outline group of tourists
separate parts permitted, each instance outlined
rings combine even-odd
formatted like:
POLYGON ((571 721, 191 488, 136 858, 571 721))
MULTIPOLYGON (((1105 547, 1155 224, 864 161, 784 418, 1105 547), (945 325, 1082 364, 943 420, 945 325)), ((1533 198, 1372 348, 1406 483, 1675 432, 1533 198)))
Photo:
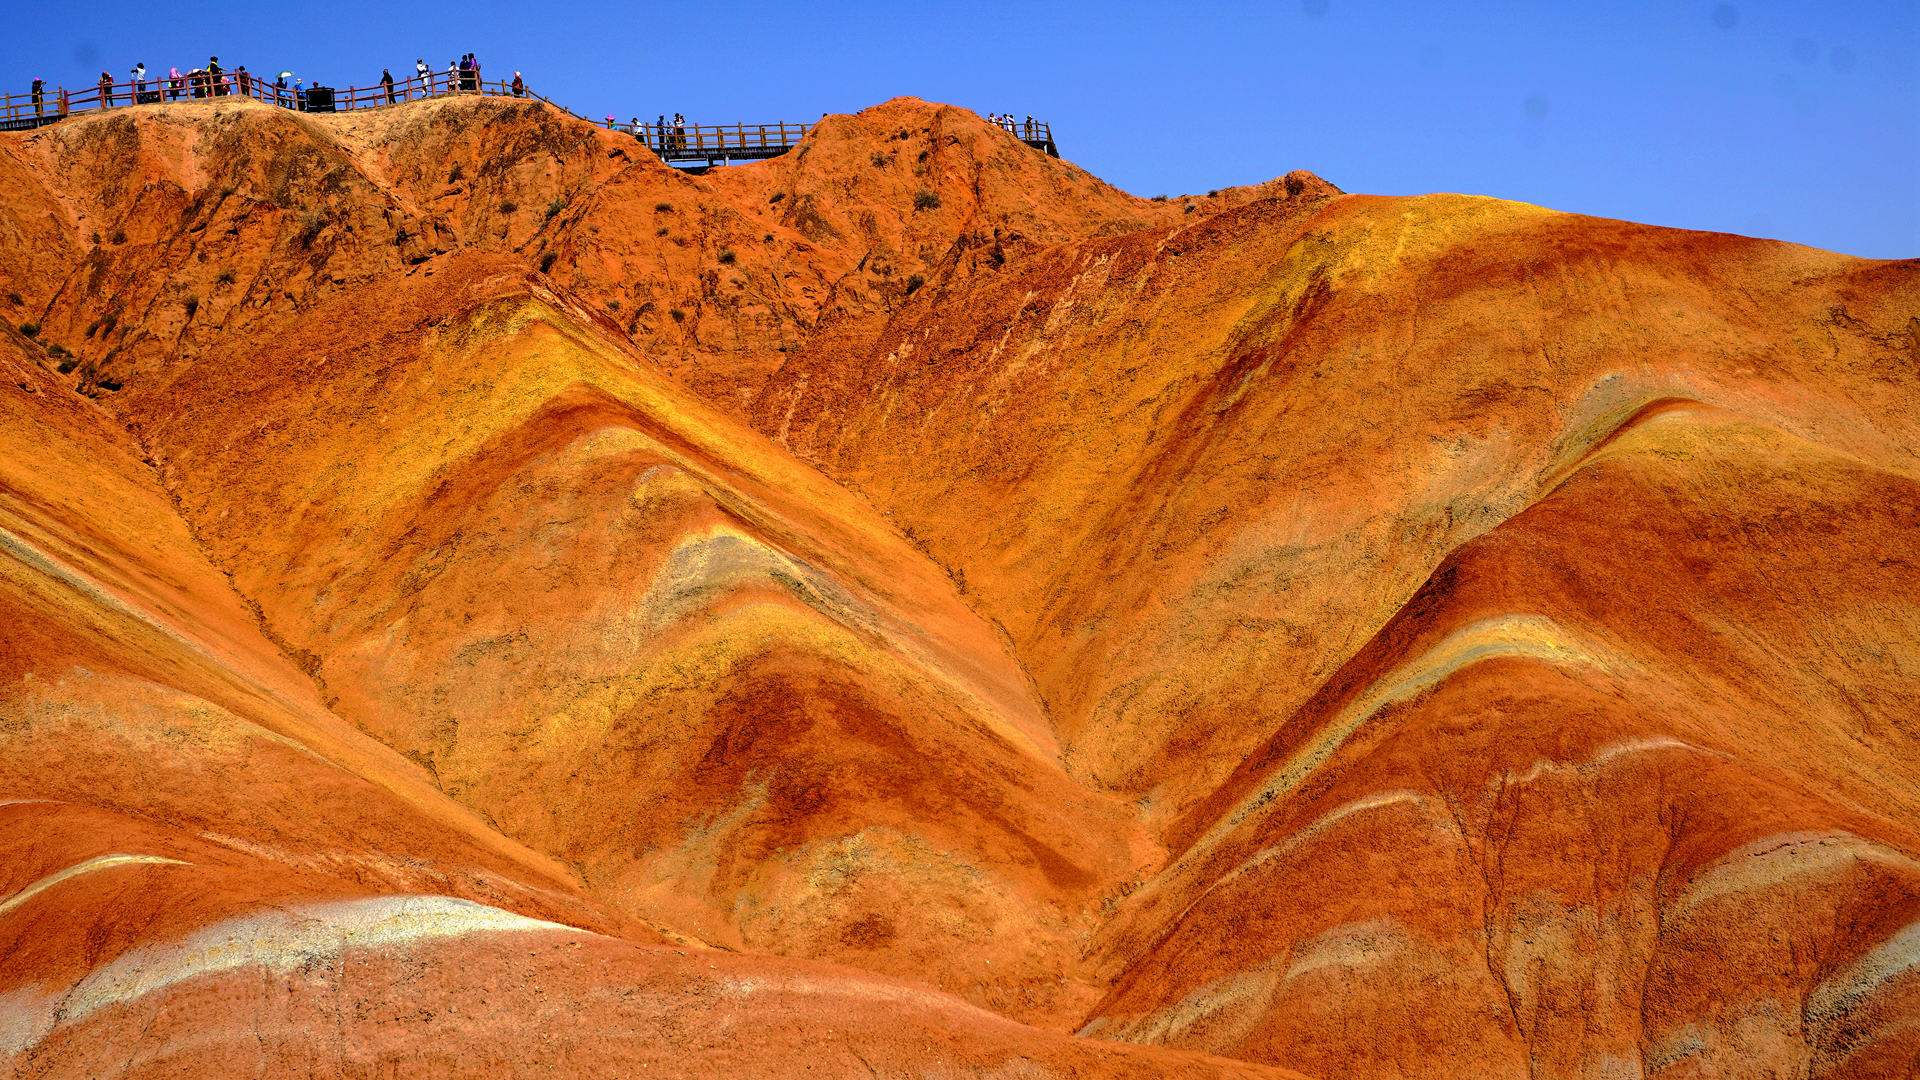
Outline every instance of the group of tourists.
POLYGON ((1040 137, 1035 134, 1036 124, 1032 116, 1028 114, 1023 124, 1019 122, 1010 114, 990 113, 988 119, 991 124, 998 126, 1022 139, 1032 139, 1040 137))
MULTIPOLYGON (((167 99, 177 100, 184 96, 199 98, 232 94, 248 95, 251 89, 250 76, 243 64, 230 72, 224 71, 216 57, 210 57, 206 66, 194 68, 183 74, 178 67, 172 67, 166 76, 155 74, 150 78, 145 62, 137 63, 130 71, 125 95, 127 104, 157 103, 167 99)), ((118 86, 110 72, 103 71, 97 83, 101 104, 106 107, 118 104, 118 86)), ((36 78, 33 82, 33 100, 38 114, 44 99, 44 81, 36 78)))

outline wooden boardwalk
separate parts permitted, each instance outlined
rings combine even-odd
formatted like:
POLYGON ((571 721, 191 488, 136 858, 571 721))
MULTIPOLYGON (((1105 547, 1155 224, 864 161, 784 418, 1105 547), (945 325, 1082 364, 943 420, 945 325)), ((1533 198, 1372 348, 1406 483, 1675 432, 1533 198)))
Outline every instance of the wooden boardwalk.
MULTIPOLYGON (((30 130, 66 119, 72 115, 144 104, 214 102, 226 97, 244 97, 280 107, 315 113, 354 111, 454 95, 513 97, 542 101, 586 122, 630 135, 665 161, 698 171, 717 165, 775 157, 795 147, 811 128, 805 123, 711 125, 605 121, 593 121, 526 88, 516 90, 510 82, 475 78, 445 71, 395 81, 392 86, 282 88, 249 72, 224 72, 216 82, 196 73, 175 79, 162 75, 75 91, 59 88, 33 93, 0 94, 0 131, 30 130)), ((1041 122, 1009 123, 1001 126, 1030 146, 1058 158, 1050 126, 1041 122)))

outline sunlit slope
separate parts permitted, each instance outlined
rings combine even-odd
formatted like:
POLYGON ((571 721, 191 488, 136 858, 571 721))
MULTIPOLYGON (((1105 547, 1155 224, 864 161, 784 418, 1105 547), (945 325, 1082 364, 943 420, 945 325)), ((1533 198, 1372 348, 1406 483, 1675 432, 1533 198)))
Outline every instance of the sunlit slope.
POLYGON ((1006 626, 1061 733, 1071 772, 1175 814, 1207 791, 1375 634, 1452 549, 1523 510, 1588 446, 1647 402, 1676 396, 1724 406, 1900 474, 1915 473, 1920 427, 1912 319, 1920 289, 1912 264, 1871 263, 1791 246, 1582 218, 1487 199, 1334 197, 1303 183, 1298 193, 1229 210, 1182 228, 1069 244, 1004 269, 965 253, 864 352, 795 356, 756 402, 756 422, 861 491, 964 583, 976 608, 1006 626))
POLYGON ((963 605, 947 578, 859 501, 654 372, 587 312, 509 267, 468 259, 372 295, 349 296, 255 348, 198 365, 166 390, 134 402, 135 423, 212 553, 315 675, 337 710, 430 770, 442 787, 510 835, 577 868, 599 897, 706 941, 779 953, 824 955, 929 979, 1020 1015, 1060 1008, 1089 991, 1061 982, 1089 906, 1154 856, 1127 807, 1076 787, 1058 768, 1052 732, 994 631, 963 605))
POLYGON ((653 940, 644 924, 583 899, 564 866, 505 838, 431 786, 428 775, 325 710, 308 682, 263 638, 223 578, 206 562, 124 432, 25 358, 26 343, 10 333, 0 343, 0 584, 0 939, 0 1055, 29 1049, 67 1024, 69 990, 91 970, 123 953, 282 904, 382 895, 436 894, 445 900, 653 940))
POLYGON ((1102 1034, 1356 1075, 1585 1075, 1594 1060, 1642 1061, 1651 1077, 1767 1069, 1813 1077, 1879 1077, 1920 1050, 1911 1022, 1920 980, 1907 940, 1920 913, 1919 713, 1911 690, 1920 665, 1920 571, 1910 540, 1920 522, 1920 483, 1717 409, 1671 402, 1648 411, 1592 453, 1539 503, 1454 552, 1390 624, 1176 831, 1183 855, 1135 895, 1109 930, 1108 955, 1128 968, 1091 1026, 1102 1034), (1357 1055, 1351 1035, 1386 1032, 1357 1055))

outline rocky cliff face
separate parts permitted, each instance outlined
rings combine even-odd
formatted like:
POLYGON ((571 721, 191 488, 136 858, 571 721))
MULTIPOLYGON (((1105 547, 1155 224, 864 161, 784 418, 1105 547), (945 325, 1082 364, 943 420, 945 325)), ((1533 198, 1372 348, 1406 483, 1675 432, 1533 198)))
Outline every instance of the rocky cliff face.
POLYGON ((1920 1054, 1920 806, 1920 386, 1920 266, 1582 218, 1487 199, 1350 197, 1308 173, 1195 199, 1135 200, 957 110, 904 99, 823 123, 789 156, 691 178, 543 104, 452 99, 326 118, 225 101, 135 108, 0 141, 0 850, 0 1048, 22 1075, 364 1074, 397 1065, 456 1073, 1151 1076, 1894 1076, 1920 1054))

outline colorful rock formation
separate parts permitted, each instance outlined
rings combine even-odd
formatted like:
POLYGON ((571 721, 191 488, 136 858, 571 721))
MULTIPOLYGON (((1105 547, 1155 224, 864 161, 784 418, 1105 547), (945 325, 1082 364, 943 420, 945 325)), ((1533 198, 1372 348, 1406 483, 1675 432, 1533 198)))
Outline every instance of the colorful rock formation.
POLYGON ((905 99, 823 123, 789 156, 694 177, 540 103, 446 99, 331 118, 230 101, 139 107, 0 139, 0 952, 0 1051, 19 1075, 744 1075, 1526 1077, 1899 1076, 1920 1054, 1920 566, 1920 266, 1583 218, 1487 199, 1350 197, 1306 172, 1196 200, 1135 200, 959 110, 905 99))

